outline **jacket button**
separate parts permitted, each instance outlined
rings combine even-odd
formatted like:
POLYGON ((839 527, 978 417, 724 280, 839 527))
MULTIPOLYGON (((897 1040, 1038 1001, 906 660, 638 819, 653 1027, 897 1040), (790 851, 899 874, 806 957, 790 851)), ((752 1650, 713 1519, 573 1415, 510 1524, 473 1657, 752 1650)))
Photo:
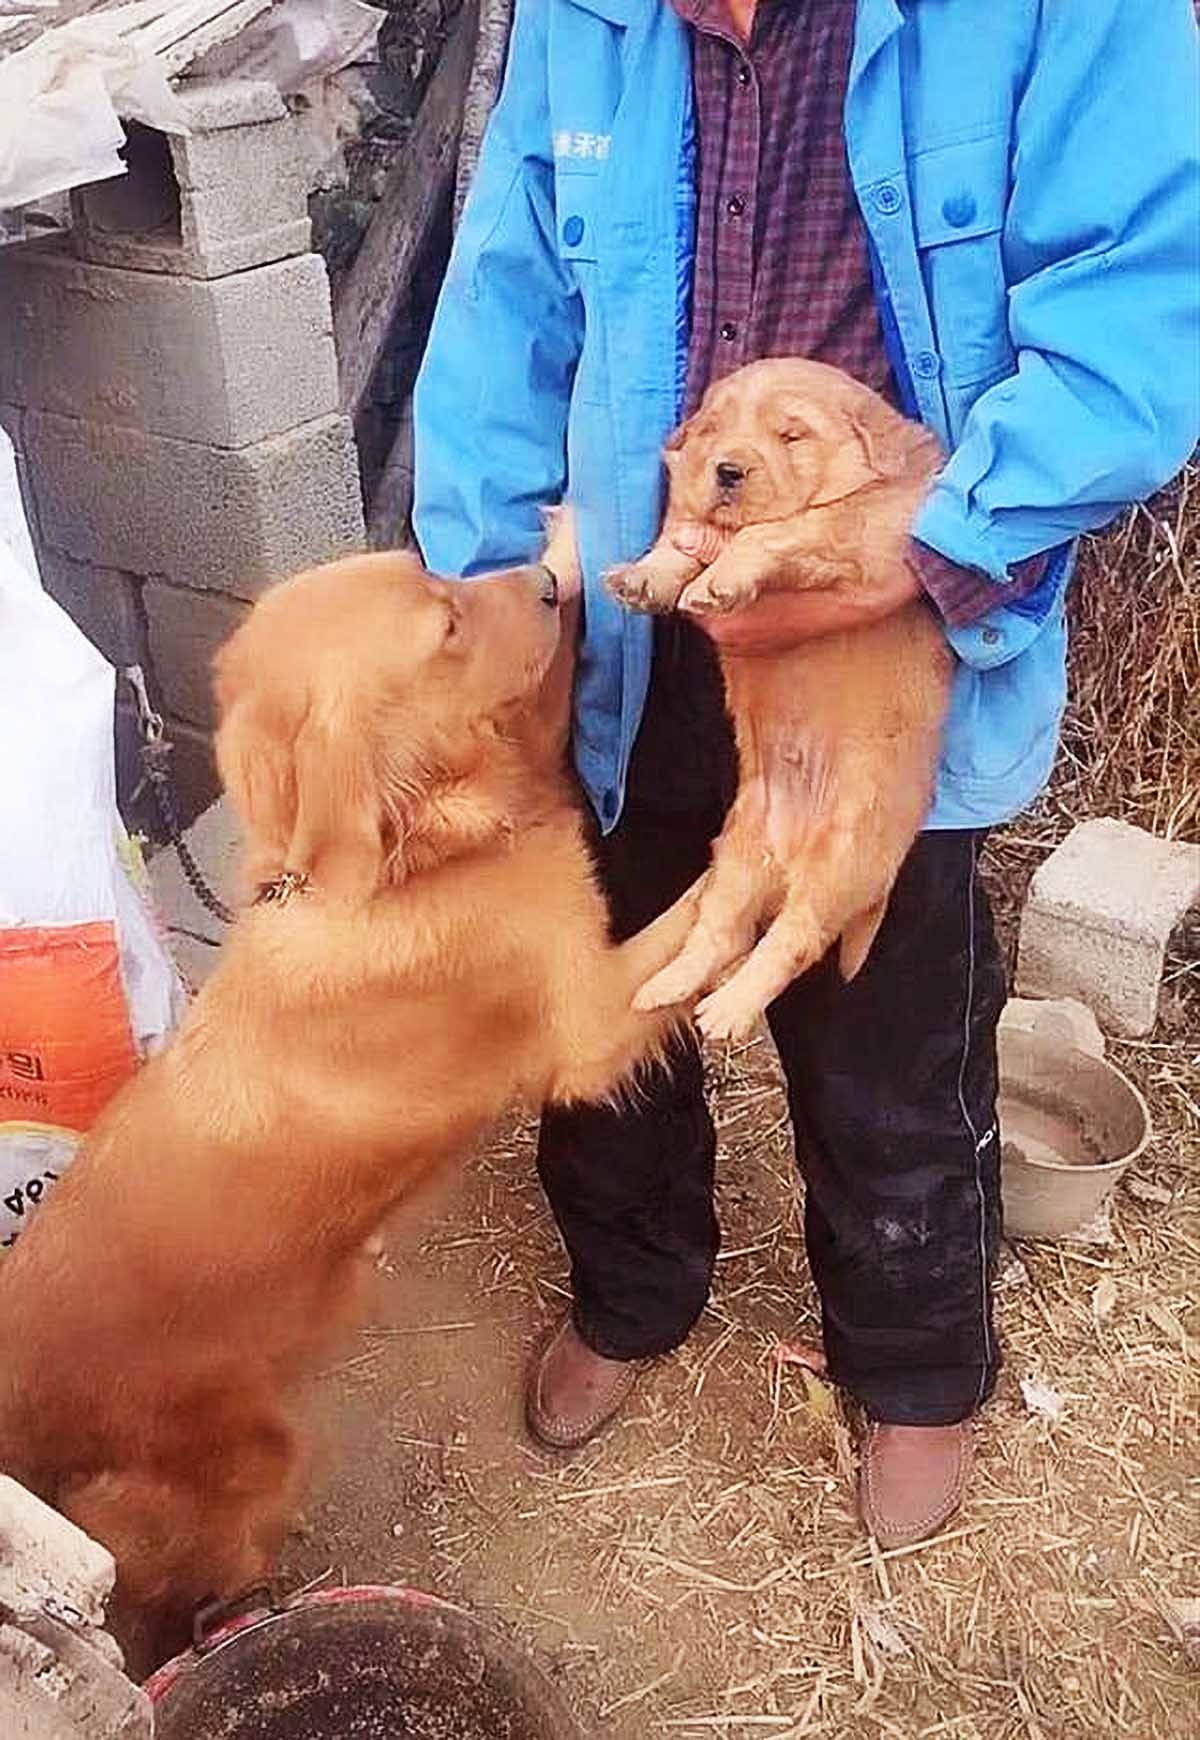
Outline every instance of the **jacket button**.
POLYGON ((886 215, 891 215, 899 211, 903 204, 903 196, 898 186, 891 182, 884 182, 875 189, 872 197, 877 210, 886 215))
POLYGON ((745 202, 743 197, 739 195, 734 195, 728 199, 726 207, 727 213, 732 217, 737 217, 742 215, 745 209, 745 202))
POLYGON ((947 198, 942 207, 942 215, 947 224, 954 228, 964 228, 973 221, 977 212, 977 204, 975 198, 968 192, 959 192, 947 198))
POLYGON ((733 322, 726 321, 719 327, 719 335, 722 340, 727 342, 731 342, 737 337, 737 327, 733 322))
POLYGON ((563 240, 569 246, 577 246, 582 239, 585 228, 584 221, 579 215, 572 215, 567 218, 563 226, 563 240))
POLYGON ((916 374, 923 379, 933 379, 939 374, 941 366, 940 360, 936 354, 930 351, 923 351, 918 353, 913 360, 913 367, 916 374))

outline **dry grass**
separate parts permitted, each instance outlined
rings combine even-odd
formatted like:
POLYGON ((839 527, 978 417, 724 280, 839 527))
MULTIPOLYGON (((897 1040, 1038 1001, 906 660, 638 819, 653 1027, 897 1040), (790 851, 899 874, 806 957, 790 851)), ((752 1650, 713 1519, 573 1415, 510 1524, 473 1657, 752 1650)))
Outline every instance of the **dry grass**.
MULTIPOLYGON (((723 1249, 713 1301, 687 1346, 650 1375, 615 1429, 571 1460, 539 1455, 521 1437, 518 1394, 529 1349, 568 1297, 563 1258, 532 1171, 530 1131, 511 1130, 494 1143, 419 1251, 398 1262, 385 1323, 335 1377, 330 1398, 350 1450, 293 1572, 415 1581, 475 1605, 527 1645, 564 1688, 587 1735, 629 1740, 1163 1740, 1200 1731, 1200 1677, 1187 1620, 1200 1594, 1200 1094, 1200 988, 1184 934, 1172 962, 1162 1021, 1150 1040, 1111 1047, 1150 1099, 1156 1140, 1114 1201, 1102 1243, 1028 1243, 1006 1250, 997 1297, 1007 1365, 979 1432, 979 1467, 968 1505, 939 1541, 884 1555, 864 1539, 853 1514, 854 1422, 823 1383, 775 1356, 778 1342, 817 1342, 816 1304, 805 1264, 790 1140, 774 1060, 764 1041, 714 1060, 723 1249), (1062 1406, 1053 1420, 1029 1406, 1021 1380, 1050 1386, 1062 1406)), ((1194 477, 1088 553, 1076 610, 1075 696, 1059 773, 1034 814, 993 839, 988 868, 1007 943, 1029 872, 1078 818, 1110 812, 1179 836, 1200 834, 1200 618, 1194 477)))

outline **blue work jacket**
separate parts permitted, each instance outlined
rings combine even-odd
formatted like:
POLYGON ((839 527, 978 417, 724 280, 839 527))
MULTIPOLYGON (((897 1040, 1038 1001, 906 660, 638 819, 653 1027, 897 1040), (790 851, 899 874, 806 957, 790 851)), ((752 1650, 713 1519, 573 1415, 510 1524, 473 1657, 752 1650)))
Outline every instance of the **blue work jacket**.
MULTIPOLYGON (((921 540, 995 581, 995 607, 968 627, 946 630, 958 661, 930 827, 978 827, 1005 819, 1031 800, 1050 772, 1065 695, 1064 597, 1076 538, 1169 480, 1200 437, 1200 125, 1195 20, 1188 0, 859 0, 844 116, 846 157, 865 223, 885 339, 907 408, 936 432, 950 456, 914 527, 921 540), (1005 601, 1011 564, 1052 549, 1045 579, 1031 596, 1005 601)), ((688 31, 666 0, 518 0, 505 78, 457 236, 416 392, 416 532, 430 567, 461 576, 531 558, 541 543, 540 507, 569 495, 577 515, 586 586, 586 626, 576 689, 574 748, 580 776, 606 830, 616 823, 651 666, 651 625, 604 593, 603 570, 649 547, 662 515, 661 445, 682 409, 695 238, 695 134, 688 31)))

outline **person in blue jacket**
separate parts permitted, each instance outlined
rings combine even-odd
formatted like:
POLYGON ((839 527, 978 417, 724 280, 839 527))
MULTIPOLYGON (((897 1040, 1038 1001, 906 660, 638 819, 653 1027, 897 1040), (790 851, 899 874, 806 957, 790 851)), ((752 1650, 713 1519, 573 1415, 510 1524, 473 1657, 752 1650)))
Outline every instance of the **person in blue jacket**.
MULTIPOLYGON (((573 746, 617 935, 646 923, 701 870, 731 793, 732 763, 710 644, 693 625, 664 626, 625 612, 602 589, 604 571, 645 551, 659 530, 663 440, 710 379, 757 355, 799 350, 853 367, 938 434, 948 458, 913 526, 912 554, 887 606, 924 592, 957 659, 936 798, 863 973, 846 987, 828 963, 803 976, 769 1011, 806 1183, 806 1236, 831 1374, 861 1402, 867 1420, 859 1498, 867 1524, 889 1546, 936 1530, 960 1502, 970 1465, 971 1423, 999 1368, 990 1287, 999 1226, 995 1035, 1004 977, 976 867, 982 834, 1031 801, 1050 772, 1065 695, 1065 598, 1076 540, 1172 477, 1200 433, 1197 33, 1189 0, 632 0, 518 0, 505 79, 453 250, 416 393, 416 535, 430 567, 464 577, 535 557, 545 504, 572 500, 585 576, 585 627, 576 686, 573 746)), ((538 1165, 571 1257, 574 1307, 533 1366, 526 1404, 531 1431, 546 1445, 580 1444, 617 1411, 646 1362, 680 1344, 706 1302, 718 1238, 712 1203, 714 1140, 696 1048, 686 1044, 628 1108, 545 1116, 538 1165)), ((711 628, 747 656, 849 624, 855 608, 833 595, 764 599, 711 628)))

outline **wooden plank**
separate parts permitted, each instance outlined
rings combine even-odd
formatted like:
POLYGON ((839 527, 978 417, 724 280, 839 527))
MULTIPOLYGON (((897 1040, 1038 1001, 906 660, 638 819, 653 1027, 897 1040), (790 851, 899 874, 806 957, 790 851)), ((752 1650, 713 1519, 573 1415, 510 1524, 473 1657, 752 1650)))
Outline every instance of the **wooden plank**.
POLYGON ((477 0, 466 0, 422 103, 411 135, 388 176, 385 188, 354 261, 338 291, 334 311, 334 329, 343 409, 353 415, 362 403, 397 310, 409 290, 435 218, 454 178, 464 99, 475 45, 477 0))
POLYGON ((373 549, 385 549, 410 546, 409 520, 412 511, 414 488, 414 439, 412 398, 406 404, 389 454, 373 491, 368 519, 368 545, 373 549))

